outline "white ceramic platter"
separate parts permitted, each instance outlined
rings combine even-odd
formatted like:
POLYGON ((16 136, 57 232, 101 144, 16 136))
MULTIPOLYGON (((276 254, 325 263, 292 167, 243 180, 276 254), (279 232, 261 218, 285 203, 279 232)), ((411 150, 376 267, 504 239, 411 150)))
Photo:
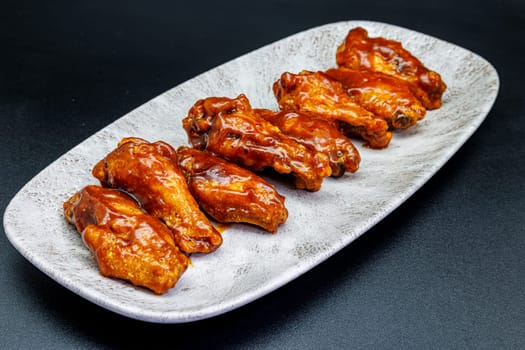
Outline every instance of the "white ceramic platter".
POLYGON ((100 306, 129 317, 157 323, 180 323, 211 317, 244 305, 276 289, 306 272, 352 242, 396 208, 419 188, 453 155, 481 124, 495 101, 499 87, 498 73, 488 62, 474 53, 444 41, 403 28, 377 22, 349 21, 325 25, 302 32, 242 56, 179 85, 129 113, 95 134, 55 161, 23 187, 9 204, 4 217, 5 231, 13 246, 35 266, 65 287, 100 306), (270 87, 283 71, 322 70, 335 66, 335 51, 350 29, 356 26, 364 26, 371 36, 382 36, 400 41, 430 68, 439 72, 449 87, 444 95, 442 108, 427 113, 426 118, 415 127, 403 132, 395 132, 390 146, 384 150, 370 150, 362 147, 362 142, 356 140, 362 159, 360 171, 342 178, 325 180, 322 189, 316 193, 294 190, 284 182, 274 183, 285 197, 290 217, 274 236, 248 225, 235 225, 225 231, 223 246, 213 254, 193 256, 193 264, 173 289, 161 296, 122 281, 101 277, 93 258, 72 226, 67 224, 62 214, 62 204, 67 198, 87 184, 97 183, 90 173, 95 163, 116 147, 122 137, 137 136, 152 141, 163 140, 175 146, 189 144, 180 123, 190 107, 199 99, 211 96, 235 97, 241 93, 246 94, 254 107, 278 108, 270 87))

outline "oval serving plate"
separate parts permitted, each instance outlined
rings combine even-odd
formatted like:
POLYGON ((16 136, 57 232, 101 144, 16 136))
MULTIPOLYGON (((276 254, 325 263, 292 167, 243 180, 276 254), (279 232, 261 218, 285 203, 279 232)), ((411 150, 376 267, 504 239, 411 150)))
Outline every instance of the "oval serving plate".
POLYGON ((423 34, 388 24, 364 21, 349 21, 329 24, 304 31, 242 56, 179 85, 132 111, 92 136, 55 161, 25 185, 9 204, 4 215, 4 225, 7 236, 16 249, 34 265, 60 284, 92 302, 122 315, 150 322, 167 323, 189 322, 214 316, 244 305, 276 289, 306 272, 352 242, 396 208, 426 182, 455 153, 480 125, 492 107, 499 89, 499 80, 496 70, 483 58, 463 48, 423 34), (212 96, 234 97, 241 93, 246 94, 254 108, 278 108, 270 87, 283 71, 320 70, 335 67, 335 51, 350 29, 356 26, 364 26, 371 36, 382 36, 400 41, 428 67, 440 73, 448 86, 441 109, 428 112, 426 118, 416 126, 404 132, 395 132, 389 148, 382 150, 370 150, 362 147, 362 142, 354 140, 362 156, 360 171, 337 179, 326 179, 321 190, 313 193, 291 189, 288 184, 274 182, 279 192, 285 195, 289 214, 288 220, 274 236, 248 225, 233 225, 224 232, 224 244, 214 254, 194 256, 192 265, 173 289, 161 296, 122 281, 101 277, 93 258, 72 226, 67 224, 62 213, 62 203, 86 184, 97 183, 91 175, 93 165, 111 151, 122 137, 137 136, 152 141, 163 140, 175 146, 189 144, 180 122, 197 99, 212 96))

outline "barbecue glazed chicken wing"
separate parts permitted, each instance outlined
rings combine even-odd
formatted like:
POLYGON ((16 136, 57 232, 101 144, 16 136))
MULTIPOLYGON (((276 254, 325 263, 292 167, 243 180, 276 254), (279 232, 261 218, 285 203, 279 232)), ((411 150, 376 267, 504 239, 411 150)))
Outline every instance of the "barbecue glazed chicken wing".
POLYGON ((316 191, 320 189, 324 178, 332 174, 327 155, 312 150, 288 137, 276 127, 256 114, 251 107, 247 97, 241 94, 236 98, 232 99, 224 97, 211 97, 197 101, 183 121, 183 126, 187 133, 190 141, 195 148, 211 152, 228 160, 256 171, 260 171, 267 167, 272 167, 277 173, 294 175, 295 184, 296 188, 316 191))
POLYGON ((126 138, 121 141, 116 149, 110 153, 93 168, 93 175, 105 186, 121 189, 133 195, 147 212, 160 219, 173 231, 176 243, 183 252, 190 253, 209 253, 218 248, 222 243, 222 238, 220 234, 212 225, 209 220, 201 210, 189 191, 185 177, 176 162, 176 151, 169 145, 163 142, 150 143, 138 138, 126 138))
POLYGON ((382 148, 387 147, 392 136, 387 122, 355 103, 348 95, 343 85, 323 72, 314 72, 304 71, 298 74, 286 72, 282 74, 279 80, 274 83, 273 90, 281 110, 301 111, 315 114, 327 120, 345 122, 345 130, 365 140, 370 148, 382 148))
POLYGON ((159 220, 144 212, 132 198, 118 190, 89 185, 74 195, 64 203, 64 212, 67 220, 76 227, 86 245, 94 255, 100 271, 103 276, 127 280, 136 285, 148 288, 157 294, 162 294, 174 286, 187 267, 189 260, 175 245, 171 231, 159 220))
POLYGON ((288 212, 284 204, 285 198, 277 192, 274 186, 252 172, 248 170, 217 156, 213 155, 208 152, 182 146, 177 149, 179 164, 187 179, 190 191, 201 207, 205 211, 219 222, 230 223, 247 223, 259 226, 270 232, 275 233, 279 225, 285 222, 288 216, 288 212))
POLYGON ((284 133, 298 142, 303 144, 317 151, 328 155, 332 172, 332 177, 341 177, 346 171, 355 172, 359 169, 360 157, 358 151, 350 140, 340 132, 335 122, 328 121, 317 116, 308 114, 304 112, 292 111, 282 111, 276 112, 265 109, 256 109, 257 114, 277 127, 284 133))
POLYGON ((378 117, 385 119, 391 127, 404 129, 414 125, 425 116, 426 110, 419 100, 413 95, 405 81, 393 77, 379 72, 361 71, 341 67, 327 70, 326 74, 342 83, 352 100, 378 117))
POLYGON ((349 31, 349 32, 343 43, 337 48, 336 58, 337 64, 351 69, 381 72, 390 75, 408 82, 411 90, 416 97, 420 100, 427 109, 438 109, 441 105, 441 97, 446 88, 446 84, 442 80, 439 74, 425 67, 422 62, 405 49, 400 42, 379 37, 372 38, 368 36, 368 32, 361 27, 357 27, 349 31))

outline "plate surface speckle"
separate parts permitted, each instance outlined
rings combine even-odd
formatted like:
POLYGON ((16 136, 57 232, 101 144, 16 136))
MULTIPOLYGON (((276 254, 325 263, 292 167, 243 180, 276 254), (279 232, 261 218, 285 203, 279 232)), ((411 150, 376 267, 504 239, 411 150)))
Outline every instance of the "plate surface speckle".
POLYGON ((397 207, 426 182, 463 144, 481 124, 495 101, 500 86, 496 70, 483 58, 463 48, 414 31, 378 22, 349 21, 329 24, 302 32, 252 52, 202 74, 168 91, 127 114, 83 142, 55 161, 24 186, 9 204, 4 216, 5 231, 13 246, 34 265, 62 285, 94 303, 125 316, 150 322, 167 323, 187 322, 214 316, 241 306, 274 290, 309 270, 353 241, 397 207), (273 182, 285 197, 290 217, 274 236, 248 225, 235 225, 225 231, 223 246, 213 254, 193 256, 193 264, 173 289, 161 297, 125 282, 102 277, 91 255, 72 226, 67 224, 62 213, 62 202, 87 184, 97 183, 90 173, 94 164, 112 150, 122 137, 137 136, 151 141, 162 140, 176 146, 189 144, 180 122, 197 99, 212 96, 234 97, 241 93, 246 94, 254 108, 278 108, 270 87, 283 71, 322 70, 335 66, 335 51, 350 29, 356 26, 364 26, 371 36, 382 36, 400 41, 428 67, 440 73, 448 86, 440 109, 428 112, 425 119, 409 130, 394 133, 390 146, 384 150, 370 150, 362 147, 362 141, 354 140, 362 156, 360 171, 337 179, 326 179, 321 190, 315 193, 293 190, 286 183, 273 182))

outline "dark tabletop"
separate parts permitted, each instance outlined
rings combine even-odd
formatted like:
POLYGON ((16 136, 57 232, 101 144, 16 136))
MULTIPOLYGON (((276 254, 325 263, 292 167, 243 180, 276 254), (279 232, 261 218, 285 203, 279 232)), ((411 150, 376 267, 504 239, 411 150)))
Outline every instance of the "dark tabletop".
POLYGON ((83 2, 3 2, 0 6, 0 180, 0 212, 27 181, 65 152, 117 118, 185 80, 247 52, 308 28, 341 20, 366 19, 398 25, 438 37, 476 52, 494 65, 501 79, 500 94, 488 117, 470 139, 430 181, 378 225, 324 263, 280 289, 248 305, 215 318, 187 324, 168 325, 147 323, 122 317, 86 301, 53 281, 26 261, 7 240, 2 225, 0 236, 0 349, 120 348, 166 346, 171 348, 294 349, 382 348, 403 349, 525 349, 525 126, 524 68, 525 2, 516 0, 486 2, 450 0, 432 1, 335 1, 286 1, 266 0, 257 2, 241 1, 185 1, 183 6, 172 2, 87 1, 83 2))

